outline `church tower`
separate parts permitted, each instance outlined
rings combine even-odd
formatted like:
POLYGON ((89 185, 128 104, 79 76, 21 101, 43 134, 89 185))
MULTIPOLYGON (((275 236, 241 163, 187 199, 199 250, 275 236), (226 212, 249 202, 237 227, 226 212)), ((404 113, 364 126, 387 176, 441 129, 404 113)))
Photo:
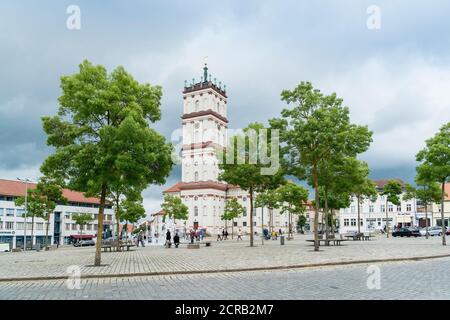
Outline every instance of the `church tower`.
POLYGON ((219 168, 218 170, 217 150, 226 146, 226 133, 228 125, 227 112, 227 102, 226 87, 219 82, 209 74, 206 63, 203 69, 203 75, 198 83, 194 80, 188 85, 186 80, 183 92, 183 104, 182 125, 183 138, 182 155, 182 182, 186 183, 211 181, 218 182, 219 168))

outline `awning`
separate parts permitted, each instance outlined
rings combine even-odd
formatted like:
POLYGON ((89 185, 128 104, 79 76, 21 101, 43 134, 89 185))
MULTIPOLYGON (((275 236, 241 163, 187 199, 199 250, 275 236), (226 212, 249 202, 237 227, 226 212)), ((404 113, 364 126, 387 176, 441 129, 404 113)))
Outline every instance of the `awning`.
POLYGON ((94 235, 89 235, 85 234, 87 235, 83 234, 83 235, 78 234, 76 235, 71 235, 69 236, 75 239, 90 239, 94 238, 94 235))

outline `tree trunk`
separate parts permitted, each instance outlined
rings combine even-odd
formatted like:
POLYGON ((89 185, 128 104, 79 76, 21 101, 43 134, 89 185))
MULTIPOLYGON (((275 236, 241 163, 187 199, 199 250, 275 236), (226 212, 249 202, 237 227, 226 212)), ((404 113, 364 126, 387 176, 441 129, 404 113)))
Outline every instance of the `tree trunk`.
POLYGON ((52 214, 48 213, 47 215, 46 224, 47 222, 46 228, 45 243, 45 250, 48 250, 48 233, 49 225, 50 215, 52 214))
MULTIPOLYGON (((325 220, 325 235, 326 235, 325 239, 328 239, 329 237, 329 224, 328 207, 328 197, 327 188, 325 188, 324 196, 325 204, 324 208, 325 220)), ((326 245, 330 245, 329 244, 326 240, 326 245)))
POLYGON ((446 233, 444 219, 444 206, 445 188, 445 178, 441 185, 441 215, 442 233, 442 245, 446 246, 446 233))
POLYGON ((252 247, 254 246, 253 221, 253 189, 251 186, 249 190, 250 192, 250 247, 252 247))
POLYGON ((389 227, 388 212, 388 200, 386 200, 385 210, 386 214, 386 224, 385 222, 386 230, 386 237, 389 238, 389 227))
POLYGON ((426 239, 428 239, 428 216, 427 205, 425 202, 425 213, 426 225, 425 227, 426 231, 426 239))
POLYGON ((315 193, 315 204, 314 233, 314 251, 319 251, 318 232, 318 228, 319 208, 319 193, 318 186, 319 188, 318 182, 318 178, 316 168, 314 168, 313 171, 313 178, 315 193))
POLYGON ((120 213, 119 202, 119 196, 117 193, 116 200, 116 224, 117 228, 116 241, 116 250, 118 253, 121 249, 119 241, 119 237, 120 231, 119 232, 120 226, 120 216, 119 211, 120 213))
POLYGON ((270 234, 272 234, 273 230, 273 210, 271 207, 269 210, 270 214, 270 218, 269 216, 270 222, 269 221, 270 228, 270 234))
POLYGON ((33 215, 32 215, 32 221, 31 236, 31 249, 33 248, 33 244, 34 232, 34 220, 35 216, 33 215))
POLYGON ((357 227, 358 231, 358 235, 361 232, 360 227, 361 223, 359 222, 361 222, 360 211, 360 195, 357 195, 357 212, 358 216, 357 221, 358 229, 357 227))
POLYGON ((262 219, 261 224, 261 233, 262 245, 264 245, 264 231, 263 233, 264 225, 264 217, 263 212, 264 206, 262 206, 261 209, 261 219, 262 217, 261 221, 262 219))
POLYGON ((97 240, 96 244, 96 248, 94 264, 96 266, 100 266, 101 264, 101 248, 103 236, 103 220, 104 210, 106 198, 107 187, 105 183, 102 186, 100 202, 98 218, 97 240))
POLYGON ((234 233, 234 219, 232 219, 231 222, 232 222, 232 226, 230 227, 232 227, 232 231, 231 238, 234 239, 233 235, 234 233))

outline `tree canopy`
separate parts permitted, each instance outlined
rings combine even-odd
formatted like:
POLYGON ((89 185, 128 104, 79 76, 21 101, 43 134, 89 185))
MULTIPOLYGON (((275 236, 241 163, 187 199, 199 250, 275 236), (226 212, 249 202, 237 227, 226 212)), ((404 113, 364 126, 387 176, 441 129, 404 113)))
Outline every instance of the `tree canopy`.
MULTIPOLYGON (((41 168, 42 172, 50 176, 63 179, 71 189, 84 192, 88 196, 100 196, 98 223, 100 230, 103 223, 103 216, 106 199, 113 185, 135 186, 141 190, 149 184, 163 184, 172 167, 172 145, 167 143, 163 137, 148 125, 161 119, 160 111, 162 92, 160 87, 139 83, 122 67, 118 67, 109 74, 102 65, 96 66, 85 60, 79 67, 79 72, 69 76, 61 77, 62 94, 59 98, 59 110, 56 116, 42 118, 44 130, 48 134, 47 144, 56 148, 55 152, 47 158, 41 168)), ((95 260, 95 266, 101 265, 101 248, 102 232, 98 232, 95 260)))

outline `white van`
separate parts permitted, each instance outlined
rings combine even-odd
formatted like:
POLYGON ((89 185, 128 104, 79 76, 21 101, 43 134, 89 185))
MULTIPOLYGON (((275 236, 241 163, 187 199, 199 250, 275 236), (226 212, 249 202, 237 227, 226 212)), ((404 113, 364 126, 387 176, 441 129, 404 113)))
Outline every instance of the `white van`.
POLYGON ((8 243, 0 243, 0 252, 9 252, 10 250, 10 244, 8 243))

